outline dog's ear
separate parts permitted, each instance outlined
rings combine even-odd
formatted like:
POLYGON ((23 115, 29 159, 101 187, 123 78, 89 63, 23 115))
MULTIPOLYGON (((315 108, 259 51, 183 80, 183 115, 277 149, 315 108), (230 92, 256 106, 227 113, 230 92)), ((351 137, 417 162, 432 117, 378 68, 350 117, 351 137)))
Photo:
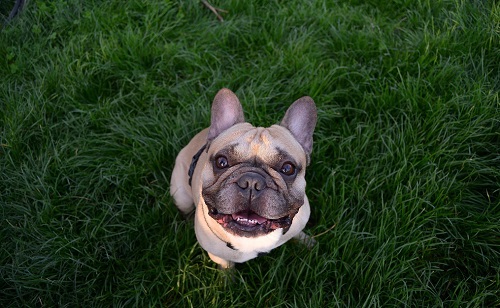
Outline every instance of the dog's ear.
POLYGON ((241 104, 235 94, 230 90, 226 88, 222 88, 216 95, 213 102, 211 110, 211 122, 208 134, 207 141, 209 142, 216 138, 220 134, 235 124, 244 122, 245 120, 241 104))
POLYGON ((312 150, 313 138, 313 134, 317 120, 317 112, 315 104, 311 97, 305 96, 297 100, 289 107, 282 120, 280 125, 286 127, 300 144, 303 148, 308 158, 312 150))

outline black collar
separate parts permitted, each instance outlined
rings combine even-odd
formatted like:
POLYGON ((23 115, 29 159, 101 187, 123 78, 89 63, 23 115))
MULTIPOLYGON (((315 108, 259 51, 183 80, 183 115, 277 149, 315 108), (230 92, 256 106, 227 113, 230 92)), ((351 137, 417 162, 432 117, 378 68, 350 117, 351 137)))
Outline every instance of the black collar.
POLYGON ((190 165, 190 167, 188 171, 189 179, 189 185, 191 186, 192 181, 192 177, 197 164, 200 157, 202 153, 207 147, 208 143, 206 143, 206 144, 202 146, 198 152, 193 156, 192 161, 190 165))

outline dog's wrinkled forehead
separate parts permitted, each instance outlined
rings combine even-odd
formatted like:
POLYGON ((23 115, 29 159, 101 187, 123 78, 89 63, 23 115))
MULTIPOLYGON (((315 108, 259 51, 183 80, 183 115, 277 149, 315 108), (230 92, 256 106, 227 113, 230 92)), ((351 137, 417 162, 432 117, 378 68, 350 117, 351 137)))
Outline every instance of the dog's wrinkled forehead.
POLYGON ((271 155, 275 154, 275 147, 272 143, 272 138, 267 130, 263 128, 259 127, 249 131, 244 134, 238 138, 234 144, 233 150, 236 155, 240 156, 241 159, 258 156, 264 158, 271 155), (241 157, 246 156, 248 157, 241 157))
POLYGON ((283 156, 292 156, 298 159, 305 159, 305 154, 300 145, 286 129, 278 125, 274 125, 268 128, 258 127, 254 127, 245 123, 235 129, 229 129, 213 142, 219 143, 216 148, 223 149, 230 155, 236 157, 243 161, 252 159, 256 157, 268 163, 272 163, 283 158, 283 156))

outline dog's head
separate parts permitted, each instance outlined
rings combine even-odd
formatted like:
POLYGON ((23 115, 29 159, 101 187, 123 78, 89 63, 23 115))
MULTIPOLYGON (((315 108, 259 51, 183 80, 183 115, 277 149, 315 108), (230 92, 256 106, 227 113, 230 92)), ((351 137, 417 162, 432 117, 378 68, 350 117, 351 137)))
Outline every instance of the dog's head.
POLYGON ((241 237, 257 237, 281 228, 285 234, 290 227, 293 219, 304 202, 305 192, 305 171, 312 148, 314 130, 317 116, 315 104, 310 97, 303 97, 294 102, 286 112, 280 124, 265 128, 253 126, 245 122, 241 105, 235 94, 226 88, 217 93, 212 106, 211 124, 208 132, 207 149, 208 158, 202 173, 202 196, 206 206, 205 218, 221 225, 226 232, 241 237))

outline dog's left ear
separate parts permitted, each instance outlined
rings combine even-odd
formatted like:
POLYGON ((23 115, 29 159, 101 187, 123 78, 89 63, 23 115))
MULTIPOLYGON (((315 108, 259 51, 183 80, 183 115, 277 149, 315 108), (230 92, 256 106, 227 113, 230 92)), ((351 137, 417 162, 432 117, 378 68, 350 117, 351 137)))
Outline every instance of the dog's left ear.
POLYGON ((213 102, 211 110, 211 122, 208 134, 207 141, 209 142, 216 138, 221 133, 234 125, 245 121, 241 104, 235 94, 230 90, 226 88, 222 88, 216 95, 213 102))
POLYGON ((303 148, 308 158, 312 150, 313 134, 317 120, 317 112, 315 104, 311 97, 305 96, 297 100, 289 107, 280 124, 288 129, 303 148))

